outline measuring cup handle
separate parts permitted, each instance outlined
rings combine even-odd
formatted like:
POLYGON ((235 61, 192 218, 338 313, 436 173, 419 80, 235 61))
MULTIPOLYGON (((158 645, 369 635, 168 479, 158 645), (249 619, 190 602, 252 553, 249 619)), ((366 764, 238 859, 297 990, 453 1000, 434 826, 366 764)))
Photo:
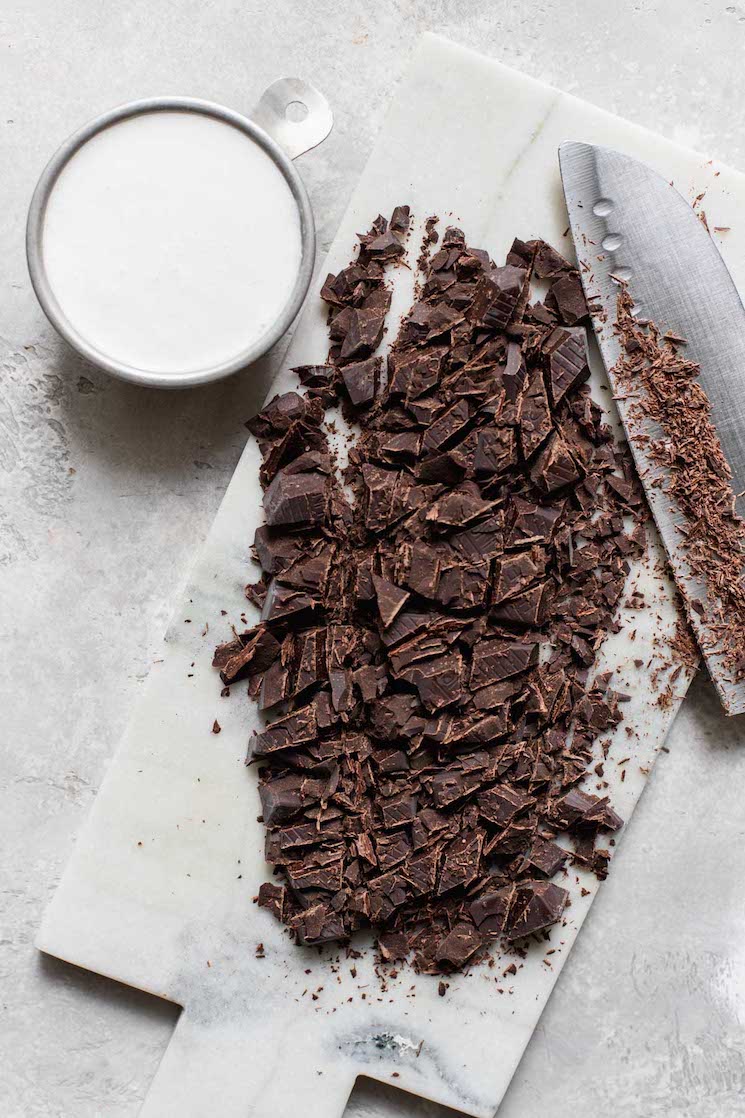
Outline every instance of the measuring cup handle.
POLYGON ((328 135, 333 125, 333 117, 328 101, 314 86, 298 78, 285 77, 277 80, 266 89, 251 115, 251 119, 268 133, 284 150, 290 158, 294 159, 321 143, 328 135), (290 105, 298 106, 298 116, 305 108, 306 112, 302 119, 292 119, 293 114, 286 115, 290 105))

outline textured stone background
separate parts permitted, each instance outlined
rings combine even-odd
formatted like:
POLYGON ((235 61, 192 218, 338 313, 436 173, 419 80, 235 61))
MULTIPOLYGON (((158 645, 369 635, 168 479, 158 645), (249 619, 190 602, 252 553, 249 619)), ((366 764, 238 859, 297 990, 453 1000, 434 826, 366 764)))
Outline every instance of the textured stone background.
MULTIPOLYGON (((0 623, 2 627, 0 805, 0 1114, 5 1118, 133 1118, 168 1040, 176 1012, 173 1007, 37 954, 32 945, 42 908, 54 887, 133 705, 191 559, 208 528, 244 442, 243 421, 263 395, 268 370, 256 370, 222 385, 174 395, 134 389, 107 379, 65 352, 47 325, 29 289, 23 251, 25 209, 45 159, 70 131, 101 110, 128 99, 159 93, 189 93, 248 110, 271 79, 294 73, 316 82, 332 101, 337 123, 327 144, 300 162, 317 214, 321 252, 329 242, 418 33, 432 29, 733 164, 745 168, 745 5, 703 0, 374 0, 169 0, 129 0, 8 0, 0 10, 0 623)), ((499 1114, 501 1118, 530 1118, 544 1109, 556 1118, 622 1114, 627 1118, 729 1118, 743 1113, 745 1084, 745 757, 743 727, 721 718, 709 684, 700 679, 691 692, 604 887, 499 1114)), ((349 1104, 348 1118, 445 1118, 445 1112, 386 1088, 360 1081, 349 1104)))

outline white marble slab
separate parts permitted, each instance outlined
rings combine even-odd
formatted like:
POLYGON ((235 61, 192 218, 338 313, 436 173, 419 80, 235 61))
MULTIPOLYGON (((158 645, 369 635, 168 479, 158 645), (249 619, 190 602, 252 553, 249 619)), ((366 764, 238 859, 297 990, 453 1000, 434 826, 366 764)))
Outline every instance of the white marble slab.
MULTIPOLYGON (((242 768, 246 736, 256 712, 240 692, 222 701, 210 663, 212 648, 242 611, 248 546, 259 517, 258 451, 248 444, 137 709, 38 936, 40 949, 185 1006, 144 1107, 146 1118, 220 1116, 339 1118, 355 1077, 363 1073, 483 1118, 494 1114, 592 900, 597 883, 585 899, 575 887, 567 926, 551 938, 557 950, 546 966, 543 952, 531 954, 509 993, 498 993, 493 971, 483 968, 452 981, 446 998, 437 997, 436 982, 404 972, 382 992, 367 960, 359 960, 354 980, 346 963, 293 947, 278 925, 250 902, 266 872, 255 779, 242 768), (215 717, 223 728, 217 737, 209 732, 215 717), (254 958, 258 942, 264 943, 266 958, 254 958)), ((721 224, 733 225, 724 253, 742 290, 745 240, 730 217, 745 203, 745 179, 733 171, 711 167, 694 154, 436 37, 426 36, 419 46, 330 252, 329 270, 346 264, 355 233, 377 212, 407 200, 421 219, 431 212, 457 217, 472 242, 503 256, 512 236, 542 235, 561 246, 565 222, 555 150, 562 139, 572 138, 609 143, 649 162, 693 194, 707 188, 721 224)), ((675 703, 662 710, 650 677, 675 621, 668 583, 640 568, 631 576, 653 606, 635 616, 636 641, 623 634, 606 644, 607 657, 632 693, 625 724, 612 746, 608 774, 620 772, 613 762, 630 756, 625 783, 614 778, 613 800, 628 820, 685 687, 680 678, 675 703), (633 657, 653 662, 644 675, 632 668, 633 657)), ((320 359, 327 348, 323 313, 311 297, 285 366, 320 359)), ((293 383, 285 372, 278 390, 293 383)))

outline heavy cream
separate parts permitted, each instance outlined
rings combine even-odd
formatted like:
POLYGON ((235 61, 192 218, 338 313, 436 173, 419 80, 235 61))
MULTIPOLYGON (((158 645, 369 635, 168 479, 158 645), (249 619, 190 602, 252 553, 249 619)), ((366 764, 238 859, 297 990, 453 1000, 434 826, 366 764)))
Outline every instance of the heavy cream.
POLYGON ((143 370, 167 374, 195 372, 236 358, 273 325, 291 297, 300 266, 302 246, 298 207, 282 171, 257 143, 236 127, 203 113, 165 110, 141 114, 112 125, 92 137, 64 166, 47 201, 41 249, 49 284, 65 317, 84 340, 110 359, 143 370))

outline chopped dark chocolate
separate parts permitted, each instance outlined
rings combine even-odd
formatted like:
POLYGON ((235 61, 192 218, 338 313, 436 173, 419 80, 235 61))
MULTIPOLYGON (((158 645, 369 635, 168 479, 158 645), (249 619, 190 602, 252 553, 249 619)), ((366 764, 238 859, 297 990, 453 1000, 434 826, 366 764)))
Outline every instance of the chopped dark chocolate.
POLYGON ((553 283, 549 290, 546 302, 556 310, 561 323, 571 327, 583 321, 588 317, 588 310, 579 274, 574 271, 563 275, 553 283))
POLYGON ((519 413, 519 432, 521 449, 525 459, 529 459, 545 442, 551 434, 553 429, 551 413, 545 390, 543 378, 540 370, 536 369, 525 394, 521 401, 519 413))
POLYGON ((348 326, 345 331, 340 351, 340 360, 345 363, 354 358, 368 357, 378 346, 382 338, 385 320, 390 304, 390 293, 382 287, 376 287, 358 309, 350 309, 348 326))
POLYGON ((589 377, 586 336, 584 328, 571 328, 557 327, 549 336, 544 344, 543 349, 549 361, 547 385, 552 406, 556 408, 566 394, 589 377))
POLYGON ((322 473, 314 472, 289 474, 285 468, 277 473, 265 492, 263 500, 266 522, 271 527, 285 526, 302 527, 312 527, 320 525, 325 517, 328 500, 328 479, 322 473))
POLYGON ((220 647, 216 652, 212 665, 220 668, 220 673, 223 683, 228 684, 251 675, 257 674, 269 667, 279 654, 280 646, 277 640, 262 624, 255 629, 250 630, 226 645, 220 647))
POLYGON ((526 248, 532 248, 534 253, 532 258, 534 274, 540 279, 552 278, 566 272, 575 271, 567 260, 563 257, 550 245, 546 241, 538 240, 530 243, 526 248))
POLYGON ((483 938, 472 923, 458 923, 440 943, 437 947, 435 957, 437 963, 459 970, 475 953, 482 946, 483 938))
POLYGON ((536 869, 549 878, 554 876, 564 865, 568 857, 568 853, 552 841, 540 838, 536 838, 526 858, 529 867, 536 869))
POLYGON ((484 839, 484 834, 480 829, 458 835, 443 851, 442 865, 436 894, 440 896, 457 888, 467 888, 478 876, 484 839))
POLYGON ((495 639, 481 642, 473 648, 470 685, 473 690, 478 689, 522 673, 538 662, 538 643, 528 643, 495 639))
POLYGON ((524 812, 535 803, 534 799, 523 791, 508 784, 502 784, 488 789, 478 796, 478 805, 480 814, 489 822, 500 828, 505 827, 518 815, 524 812))
POLYGON ((324 406, 330 406, 336 401, 338 394, 338 372, 335 366, 328 364, 323 365, 311 365, 298 367, 293 370, 297 375, 302 385, 308 389, 308 395, 321 401, 324 406))
POLYGON ((349 364, 344 366, 341 371, 343 381, 351 402, 355 407, 363 407, 368 406, 373 402, 378 390, 380 371, 382 362, 380 358, 370 358, 366 360, 349 364))
POLYGON ((526 270, 508 264, 500 268, 493 268, 479 280, 469 312, 468 318, 473 324, 497 330, 504 330, 513 317, 519 300, 527 283, 528 275, 526 270))
POLYGON ((476 926, 482 934, 488 934, 494 936, 501 934, 505 929, 515 894, 515 887, 513 883, 499 889, 485 892, 469 905, 468 910, 476 926))
POLYGON ((267 908, 277 919, 281 921, 284 915, 284 910, 286 890, 283 886, 279 886, 272 883, 265 882, 260 886, 258 896, 258 906, 267 908))
POLYGON ((554 431, 539 453, 530 470, 530 476, 533 482, 542 493, 548 494, 579 481, 581 474, 565 440, 558 431, 554 431))
POLYGON ((409 599, 410 594, 380 576, 373 574, 372 578, 380 617, 384 628, 388 628, 393 622, 403 607, 409 599))
POLYGON ((397 673, 399 678, 405 680, 417 689, 421 703, 427 711, 435 711, 459 699, 462 692, 464 668, 461 654, 457 651, 417 662, 397 673))
MULTIPOLYGON (((361 234, 358 258, 323 284, 331 343, 327 362, 296 370, 307 393, 278 396, 248 425, 259 442, 266 525, 257 530, 253 548, 264 572, 249 592, 262 606, 262 622, 217 649, 214 661, 226 684, 245 679, 267 722, 249 741, 248 761, 257 761, 267 858, 276 866, 276 882, 262 886, 258 898, 305 946, 344 941, 361 928, 374 929, 382 963, 406 960, 425 973, 452 972, 484 957, 488 944, 524 939, 560 921, 569 893, 551 880, 570 860, 604 877, 610 856, 596 838, 622 825, 607 799, 582 790, 580 783, 597 761, 591 745, 622 718, 609 673, 592 678, 596 656, 622 594, 630 560, 643 547, 644 504, 633 470, 588 392, 584 299, 577 271, 544 241, 515 241, 503 268, 450 227, 417 284, 417 299, 387 354, 387 377, 376 354, 392 297, 385 273, 402 259, 411 215, 405 206, 361 234), (338 402, 359 430, 341 477, 324 425, 325 410, 338 402), (530 295, 530 275, 549 281, 544 303, 530 295)), ((426 235, 428 250, 437 238, 430 218, 426 235)))
POLYGON ((281 822, 292 817, 309 805, 320 800, 323 793, 324 782, 293 774, 286 776, 269 778, 259 785, 259 789, 264 823, 268 826, 281 822))
POLYGON ((410 207, 407 205, 400 205, 395 207, 392 213, 390 221, 390 229, 397 233, 403 234, 408 231, 410 223, 410 207))
POLYGON ((302 540, 298 537, 274 534, 266 525, 262 525, 257 528, 254 539, 254 546, 257 557, 264 571, 271 574, 277 574, 291 565, 297 557, 303 545, 302 540))
POLYGON ((249 743, 248 761, 265 758, 279 752, 297 748, 317 738, 317 724, 314 710, 308 707, 280 718, 268 726, 262 733, 254 734, 249 743))
POLYGON ((547 880, 529 880, 518 884, 515 899, 510 912, 507 933, 509 939, 513 940, 527 936, 551 926, 561 917, 568 898, 567 890, 547 880))

